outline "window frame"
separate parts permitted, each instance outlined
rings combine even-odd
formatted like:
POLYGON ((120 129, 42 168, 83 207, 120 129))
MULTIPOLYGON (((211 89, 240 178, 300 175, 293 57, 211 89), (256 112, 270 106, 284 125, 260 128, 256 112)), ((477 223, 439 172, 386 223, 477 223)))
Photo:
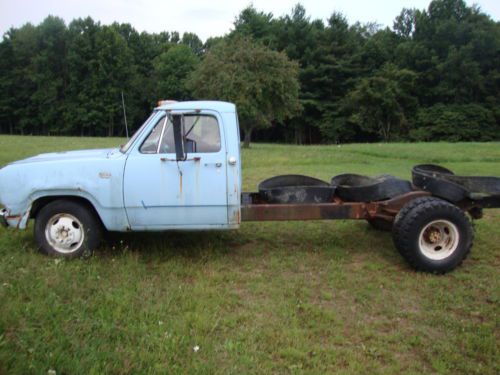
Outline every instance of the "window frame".
POLYGON ((138 148, 139 153, 145 155, 154 155, 159 154, 160 146, 161 146, 161 142, 165 129, 166 124, 168 121, 168 117, 166 113, 165 113, 163 117, 160 117, 160 118, 153 126, 148 134, 144 138, 140 144, 138 148), (142 148, 144 144, 148 139, 149 137, 153 132, 160 121, 163 121, 160 137, 158 139, 158 145, 157 143, 155 152, 144 152, 143 153, 142 148))
MULTIPOLYGON (((214 119, 216 124, 219 138, 219 147, 217 151, 192 152, 188 152, 185 154, 202 154, 206 153, 211 154, 215 154, 220 152, 224 149, 223 144, 225 142, 223 136, 223 130, 219 118, 216 114, 212 113, 202 113, 194 112, 190 111, 182 113, 183 112, 178 113, 171 111, 165 111, 163 116, 153 125, 151 129, 138 143, 136 150, 142 155, 175 154, 175 150, 166 152, 160 152, 163 140, 166 134, 167 128, 169 125, 169 116, 167 112, 174 114, 178 114, 184 117, 210 117, 214 119), (158 143, 154 152, 144 152, 140 150, 144 144, 148 139, 158 124, 158 122, 163 120, 161 131, 158 143)), ((185 138, 182 142, 186 142, 185 138)), ((192 130, 196 124, 191 128, 192 130)))

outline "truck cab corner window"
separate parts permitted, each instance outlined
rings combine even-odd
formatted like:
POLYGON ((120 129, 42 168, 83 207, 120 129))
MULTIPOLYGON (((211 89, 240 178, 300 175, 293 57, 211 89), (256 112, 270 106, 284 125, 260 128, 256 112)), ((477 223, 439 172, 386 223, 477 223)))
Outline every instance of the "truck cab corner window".
POLYGON ((140 152, 146 154, 153 154, 157 153, 159 143, 163 130, 165 124, 166 116, 162 116, 157 122, 150 133, 149 136, 145 139, 140 148, 140 152))

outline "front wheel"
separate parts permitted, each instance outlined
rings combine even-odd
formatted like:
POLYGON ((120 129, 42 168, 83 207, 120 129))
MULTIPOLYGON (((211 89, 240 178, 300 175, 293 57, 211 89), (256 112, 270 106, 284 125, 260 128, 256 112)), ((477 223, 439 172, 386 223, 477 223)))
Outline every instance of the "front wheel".
POLYGON ((41 252, 51 255, 68 258, 84 257, 90 255, 99 244, 102 232, 100 223, 92 211, 85 206, 74 201, 68 200, 59 200, 49 203, 40 210, 35 219, 34 235, 41 252))
POLYGON ((464 212, 454 205, 446 201, 433 197, 423 197, 412 200, 401 209, 395 219, 392 233, 395 246, 408 263, 416 269, 422 271, 436 273, 446 273, 456 268, 468 255, 472 246, 473 238, 473 231, 472 226, 464 212))

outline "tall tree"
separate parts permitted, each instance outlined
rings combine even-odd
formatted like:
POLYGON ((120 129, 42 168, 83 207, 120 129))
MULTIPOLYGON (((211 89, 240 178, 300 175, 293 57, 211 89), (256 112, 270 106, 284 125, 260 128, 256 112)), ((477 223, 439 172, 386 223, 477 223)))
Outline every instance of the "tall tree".
POLYGON ((274 22, 272 13, 267 13, 256 10, 252 4, 241 11, 234 23, 234 27, 233 34, 239 35, 257 40, 268 46, 272 45, 275 38, 273 26, 274 22))
POLYGON ((361 129, 369 132, 378 133, 384 141, 389 141, 408 130, 408 120, 409 116, 416 108, 417 102, 411 92, 415 78, 415 74, 408 70, 400 70, 391 64, 387 64, 374 76, 361 80, 355 89, 350 94, 353 107, 353 119, 361 129))
POLYGON ((311 91, 315 92, 320 117, 318 121, 324 142, 332 142, 339 143, 352 140, 356 133, 356 129, 350 121, 351 107, 348 95, 349 91, 354 87, 362 75, 361 54, 364 40, 358 27, 350 27, 344 15, 334 12, 330 17, 324 32, 320 49, 321 53, 317 59, 317 67, 312 85, 311 91))
POLYGON ((37 28, 37 52, 32 60, 33 64, 33 74, 32 79, 37 88, 31 96, 31 105, 37 110, 37 129, 33 132, 44 134, 59 133, 62 126, 62 118, 60 115, 64 109, 64 99, 65 92, 68 82, 68 72, 66 64, 66 27, 62 19, 56 17, 48 16, 37 28))
POLYGON ((29 23, 11 32, 14 68, 12 72, 15 82, 15 93, 16 97, 13 115, 17 120, 15 127, 16 132, 22 134, 27 134, 32 133, 37 127, 38 123, 36 107, 27 105, 31 100, 33 94, 38 90, 35 81, 36 68, 32 57, 38 54, 37 33, 37 28, 29 23))
POLYGON ((0 44, 0 132, 5 133, 14 134, 14 125, 16 121, 14 114, 16 106, 16 77, 14 73, 15 62, 14 57, 14 53, 12 43, 12 38, 13 30, 11 29, 4 35, 4 39, 0 44))
POLYGON ((255 128, 268 128, 275 122, 281 122, 297 113, 300 108, 298 97, 299 89, 297 64, 289 60, 285 54, 273 51, 260 44, 243 37, 235 37, 217 45, 212 49, 194 72, 189 82, 189 86, 197 98, 232 101, 237 105, 240 121, 240 125, 244 133, 244 147, 249 147, 252 133, 255 128))
POLYGON ((181 100, 185 100, 191 97, 190 91, 186 88, 186 81, 189 75, 197 66, 199 59, 190 47, 184 44, 174 45, 157 57, 155 61, 155 77, 157 85, 158 98, 181 100))
POLYGON ((132 57, 125 41, 114 28, 107 26, 103 26, 96 38, 96 47, 98 68, 97 71, 97 77, 100 87, 106 89, 101 91, 100 100, 102 115, 107 118, 107 135, 110 136, 114 135, 116 123, 121 123, 121 93, 129 87, 135 74, 135 67, 129 63, 132 57))
POLYGON ((302 115, 291 120, 290 126, 293 131, 293 142, 299 144, 305 143, 307 138, 311 139, 311 133, 317 129, 319 116, 321 111, 321 103, 322 99, 318 89, 322 86, 326 77, 322 76, 322 67, 323 63, 322 56, 324 52, 321 45, 324 31, 324 24, 320 21, 313 21, 307 16, 305 8, 298 3, 291 11, 290 15, 281 18, 277 21, 276 42, 277 49, 286 53, 289 58, 298 62, 299 66, 299 77, 301 88, 299 95, 303 110, 302 115))
POLYGON ((202 56, 203 52, 204 52, 203 43, 197 35, 193 33, 184 33, 181 40, 181 44, 188 46, 195 55, 199 57, 202 56))
POLYGON ((99 85, 97 77, 97 72, 99 63, 96 57, 96 38, 99 31, 100 25, 96 23, 89 17, 85 19, 78 19, 71 22, 68 29, 68 52, 67 59, 69 75, 69 83, 66 94, 65 121, 65 125, 62 130, 66 132, 81 135, 88 135, 93 134, 92 129, 100 127, 102 123, 106 121, 102 116, 99 100, 100 100, 99 85))

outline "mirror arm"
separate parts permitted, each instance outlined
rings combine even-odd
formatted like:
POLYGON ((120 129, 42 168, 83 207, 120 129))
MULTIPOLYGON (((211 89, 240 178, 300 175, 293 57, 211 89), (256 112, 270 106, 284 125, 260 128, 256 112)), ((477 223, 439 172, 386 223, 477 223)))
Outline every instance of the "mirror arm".
POLYGON ((183 115, 172 115, 173 132, 174 138, 176 158, 177 161, 185 161, 187 158, 187 154, 185 150, 185 138, 184 119, 183 115))

